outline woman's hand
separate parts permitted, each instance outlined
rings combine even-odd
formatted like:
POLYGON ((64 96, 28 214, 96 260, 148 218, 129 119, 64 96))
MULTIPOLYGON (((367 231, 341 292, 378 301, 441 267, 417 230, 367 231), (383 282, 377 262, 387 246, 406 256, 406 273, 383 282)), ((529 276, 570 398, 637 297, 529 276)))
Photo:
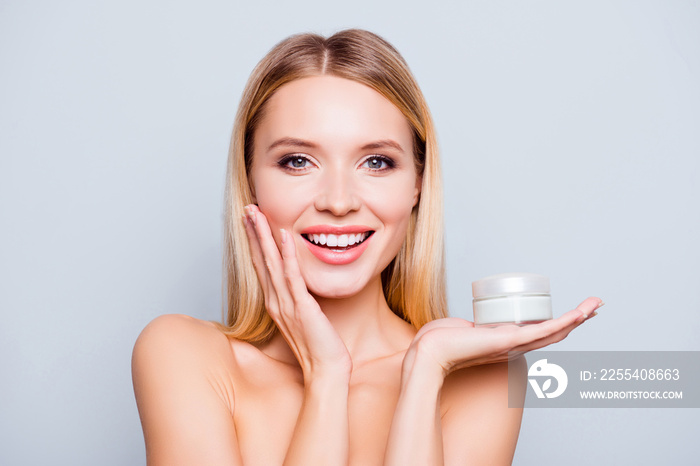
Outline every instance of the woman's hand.
POLYGON ((352 367, 351 358, 343 341, 332 326, 316 301, 309 293, 299 270, 294 240, 288 232, 280 230, 282 247, 278 249, 265 216, 256 205, 248 205, 246 209, 245 227, 249 241, 254 266, 264 292, 266 308, 301 365, 305 381, 330 374, 349 377, 352 367))
POLYGON ((408 373, 418 361, 422 365, 431 366, 439 376, 444 377, 455 370, 475 365, 504 362, 526 352, 541 348, 560 341, 587 319, 596 315, 596 311, 603 303, 599 298, 591 297, 585 300, 575 309, 557 318, 540 323, 523 326, 511 325, 504 325, 492 328, 486 327, 475 327, 473 323, 460 318, 445 318, 432 321, 422 327, 414 338, 404 359, 404 376, 408 373))

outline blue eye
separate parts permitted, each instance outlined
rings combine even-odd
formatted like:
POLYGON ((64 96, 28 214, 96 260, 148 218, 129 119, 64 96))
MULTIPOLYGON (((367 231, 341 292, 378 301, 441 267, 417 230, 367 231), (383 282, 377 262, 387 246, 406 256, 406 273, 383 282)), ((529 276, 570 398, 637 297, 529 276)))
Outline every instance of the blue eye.
POLYGON ((303 168, 308 160, 302 157, 294 157, 289 162, 288 160, 287 165, 291 164, 292 167, 297 168, 303 168))
POLYGON ((299 171, 308 168, 310 162, 308 158, 300 155, 291 155, 285 157, 278 162, 278 165, 285 169, 292 171, 299 171))
POLYGON ((395 166, 394 162, 390 159, 386 157, 382 156, 370 156, 362 165, 374 171, 381 171, 389 169, 395 166))

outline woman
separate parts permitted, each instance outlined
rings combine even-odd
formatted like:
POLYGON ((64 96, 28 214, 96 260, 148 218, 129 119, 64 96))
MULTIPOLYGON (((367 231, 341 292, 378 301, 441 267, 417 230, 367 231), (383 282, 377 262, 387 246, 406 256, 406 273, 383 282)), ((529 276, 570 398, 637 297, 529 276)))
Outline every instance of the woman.
MULTIPOLYGON (((508 407, 507 361, 509 352, 523 353, 562 340, 602 303, 593 297, 558 319, 525 327, 475 328, 471 322, 447 317, 443 261, 440 171, 434 130, 425 100, 401 55, 382 38, 363 30, 346 30, 327 38, 309 34, 294 36, 278 44, 256 67, 245 89, 233 132, 227 181, 226 263, 228 279, 228 314, 225 326, 180 315, 161 316, 148 325, 135 344, 133 359, 134 388, 143 427, 149 464, 290 464, 313 465, 354 464, 506 464, 512 461, 523 409, 508 407)), ((523 396, 524 384, 514 388, 523 396)))

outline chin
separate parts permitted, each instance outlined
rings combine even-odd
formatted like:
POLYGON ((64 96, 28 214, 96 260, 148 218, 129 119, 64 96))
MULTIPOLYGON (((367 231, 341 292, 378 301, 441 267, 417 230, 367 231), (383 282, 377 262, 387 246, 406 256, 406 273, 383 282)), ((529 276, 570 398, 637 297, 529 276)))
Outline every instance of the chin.
POLYGON ((341 281, 343 277, 333 277, 337 280, 331 279, 323 279, 311 280, 307 283, 307 287, 310 293, 315 296, 331 299, 339 299, 352 297, 360 292, 366 285, 366 281, 365 283, 341 281))
POLYGON ((318 298, 333 299, 346 299, 351 297, 358 293, 354 292, 347 292, 339 290, 322 290, 318 292, 311 290, 309 291, 313 296, 318 298))

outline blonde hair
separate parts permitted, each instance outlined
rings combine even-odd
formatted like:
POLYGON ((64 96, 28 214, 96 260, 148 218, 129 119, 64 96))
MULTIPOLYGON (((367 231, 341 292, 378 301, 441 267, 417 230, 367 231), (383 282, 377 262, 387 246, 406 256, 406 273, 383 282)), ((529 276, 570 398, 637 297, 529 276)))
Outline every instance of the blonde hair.
POLYGON ((277 44, 257 65, 247 82, 236 117, 230 145, 227 171, 225 200, 224 263, 227 312, 221 330, 232 337, 251 342, 265 341, 275 333, 276 326, 265 310, 263 292, 253 266, 247 239, 241 219, 246 205, 253 202, 248 176, 251 164, 254 132, 264 115, 266 103, 278 88, 291 81, 309 76, 328 75, 349 79, 369 86, 393 103, 407 119, 414 133, 414 157, 417 173, 423 178, 419 201, 413 209, 404 242, 397 255, 380 275, 389 308, 417 328, 434 319, 448 316, 445 292, 442 197, 441 177, 436 136, 431 116, 424 98, 405 61, 394 47, 378 35, 360 29, 348 29, 326 38, 312 33, 294 35, 277 44))

